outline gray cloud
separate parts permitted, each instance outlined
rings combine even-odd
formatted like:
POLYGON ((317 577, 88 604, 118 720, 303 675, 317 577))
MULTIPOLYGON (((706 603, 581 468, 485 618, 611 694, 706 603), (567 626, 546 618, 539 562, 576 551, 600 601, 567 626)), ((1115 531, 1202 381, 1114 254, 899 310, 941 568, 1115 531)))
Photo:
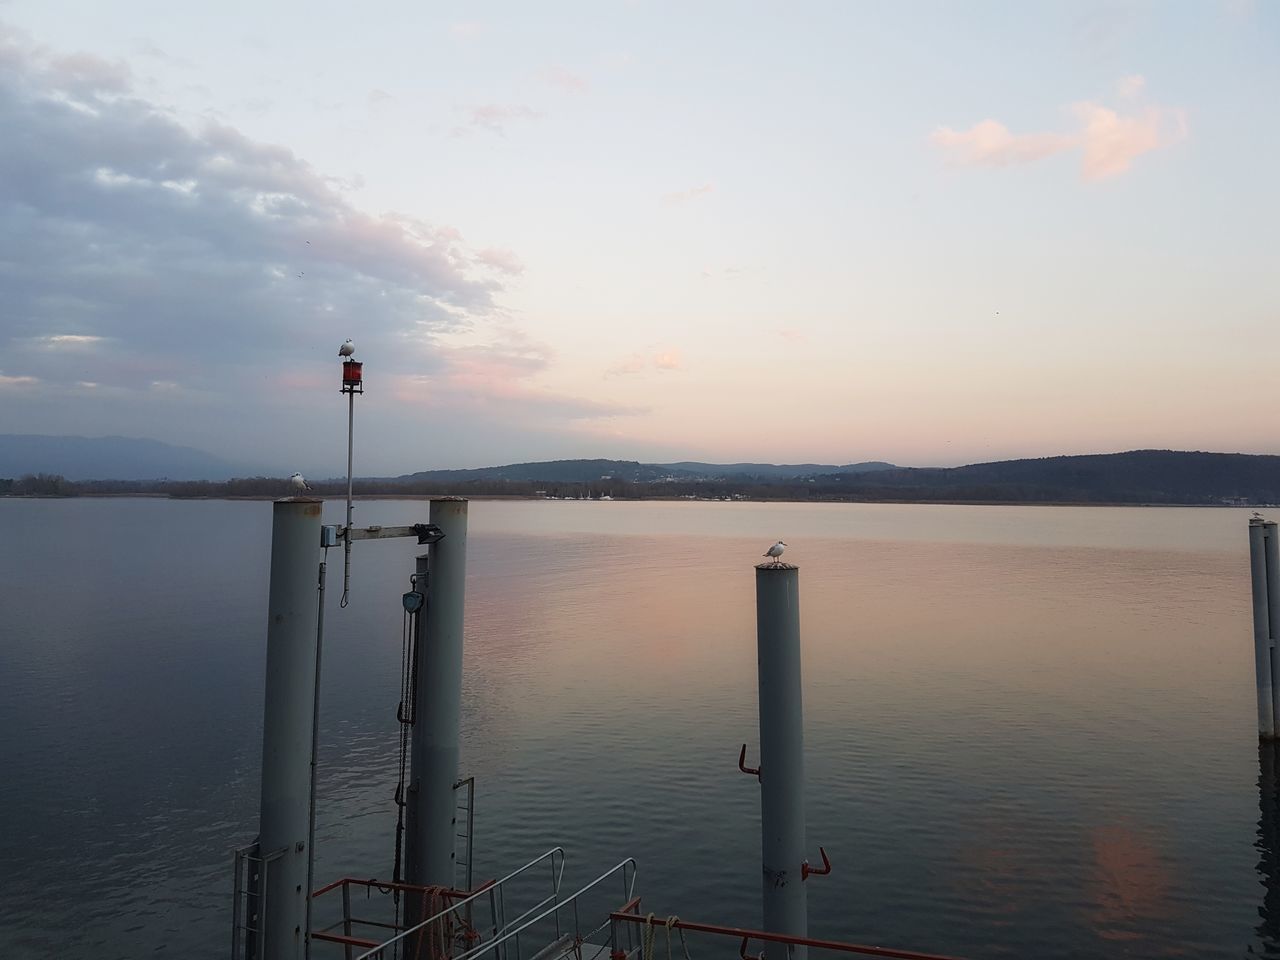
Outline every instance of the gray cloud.
MULTIPOLYGON (((27 404, 0 403, 0 431, 108 432, 184 439, 223 452, 236 445, 295 458, 317 439, 315 402, 330 400, 337 344, 350 335, 381 377, 431 377, 446 388, 463 356, 441 347, 439 339, 502 321, 500 275, 517 273, 520 259, 506 250, 471 251, 454 228, 394 214, 373 217, 352 205, 335 182, 283 147, 256 142, 226 124, 209 123, 195 130, 138 96, 128 66, 83 54, 60 56, 37 47, 0 25, 0 390, 7 402, 18 391, 27 404)), ((502 417, 503 397, 497 395, 484 416, 502 417)), ((542 366, 510 370, 511 377, 532 377, 542 366)), ((484 384, 467 383, 468 403, 484 384)))

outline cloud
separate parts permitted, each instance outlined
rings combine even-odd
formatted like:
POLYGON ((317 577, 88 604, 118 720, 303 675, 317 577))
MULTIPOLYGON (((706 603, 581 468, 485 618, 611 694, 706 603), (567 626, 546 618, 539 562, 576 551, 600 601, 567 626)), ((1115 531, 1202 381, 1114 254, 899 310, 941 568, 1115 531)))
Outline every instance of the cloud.
POLYGON ((27 375, 9 376, 11 375, 0 374, 0 388, 25 386, 34 384, 39 382, 37 378, 27 375))
POLYGON ((512 276, 517 276, 523 273, 525 268, 519 257, 512 250, 496 248, 486 248, 478 252, 474 258, 477 263, 499 271, 512 276))
POLYGON ((366 98, 366 102, 371 106, 377 106, 394 101, 396 97, 384 90, 379 88, 374 88, 367 93, 366 98))
POLYGON ((665 194, 662 198, 663 202, 669 204, 682 204, 708 195, 714 192, 716 188, 713 183, 707 183, 682 191, 665 194))
POLYGON ((1030 162, 1073 149, 1078 145, 1077 137, 1054 134, 1014 134, 1003 124, 990 118, 975 124, 967 130, 957 131, 944 127, 935 131, 931 138, 935 144, 949 151, 951 159, 957 164, 999 166, 1030 162))
POLYGON ((1131 99, 1140 95, 1145 87, 1145 78, 1141 75, 1136 74, 1122 77, 1118 83, 1117 90, 1119 97, 1126 99, 1131 99))
MULTIPOLYGON (((954 164, 995 167, 1029 163, 1062 153, 1080 151, 1082 158, 1081 173, 1085 180, 1099 180, 1126 172, 1138 156, 1176 143, 1186 137, 1188 129, 1185 110, 1151 105, 1136 113, 1126 114, 1094 102, 1078 102, 1069 109, 1078 128, 1073 133, 1038 133, 1016 134, 995 119, 986 119, 963 131, 941 126, 931 136, 931 141, 945 152, 954 164)), ((1122 78, 1119 85, 1123 98, 1134 99, 1142 92, 1145 82, 1140 75, 1122 78)))
POLYGON ((670 350, 659 353, 654 359, 654 364, 657 369, 662 370, 676 370, 682 367, 681 357, 679 351, 673 350, 670 350))
MULTIPOLYGON (((487 130, 505 136, 507 126, 511 121, 541 119, 541 113, 524 104, 484 104, 466 108, 467 123, 469 127, 487 130)), ((464 133, 466 128, 455 128, 454 134, 464 133)))
POLYGON ((464 411, 479 412, 500 408, 507 423, 516 421, 532 423, 547 416, 569 420, 590 420, 643 413, 640 408, 563 394, 536 384, 537 377, 549 368, 554 358, 553 350, 514 328, 497 328, 488 341, 445 347, 439 353, 440 369, 434 374, 404 377, 396 385, 396 396, 404 403, 428 402, 464 411))
POLYGON ((794 328, 783 328, 777 331, 779 336, 786 340, 795 343, 799 343, 807 341, 807 335, 801 331, 794 328))
POLYGON ((559 65, 553 65, 543 70, 540 75, 542 80, 550 85, 554 86, 571 93, 582 93, 587 91, 590 85, 588 80, 584 77, 574 73, 559 65))
POLYGON ((1152 107, 1139 116, 1125 117, 1112 110, 1093 103, 1079 103, 1072 110, 1084 126, 1082 172, 1086 179, 1095 180, 1117 175, 1127 171, 1138 156, 1185 139, 1187 128, 1183 111, 1171 111, 1152 107))
POLYGON ((39 343, 51 348, 80 347, 89 346, 103 342, 105 338, 101 336, 77 334, 57 334, 37 337, 33 338, 39 343))
POLYGON ((453 23, 450 27, 450 33, 454 38, 461 39, 469 39, 481 35, 487 29, 485 23, 478 21, 462 21, 453 23))
POLYGON ((680 351, 668 348, 660 350, 656 354, 633 353, 620 360, 605 371, 605 378, 613 378, 638 374, 648 370, 671 371, 682 369, 683 363, 680 351))

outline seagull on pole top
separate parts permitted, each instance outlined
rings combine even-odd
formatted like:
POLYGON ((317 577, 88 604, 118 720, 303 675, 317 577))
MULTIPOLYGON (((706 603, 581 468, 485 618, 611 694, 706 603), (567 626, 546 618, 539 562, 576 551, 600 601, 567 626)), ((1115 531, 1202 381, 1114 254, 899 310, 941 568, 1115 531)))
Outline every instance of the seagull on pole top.
POLYGON ((339 350, 339 357, 352 357, 354 353, 354 345, 352 339, 348 338, 341 346, 339 350))
POLYGON ((312 490, 312 488, 301 474, 295 472, 290 479, 291 484, 296 493, 300 494, 312 490))
POLYGON ((778 540, 761 556, 773 558, 774 564, 781 564, 780 558, 786 546, 785 542, 778 540))

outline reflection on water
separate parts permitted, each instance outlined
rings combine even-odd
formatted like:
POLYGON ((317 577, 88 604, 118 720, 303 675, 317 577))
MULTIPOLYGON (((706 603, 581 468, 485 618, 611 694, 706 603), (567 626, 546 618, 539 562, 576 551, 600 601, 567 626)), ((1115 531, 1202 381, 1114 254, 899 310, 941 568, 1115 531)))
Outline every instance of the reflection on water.
MULTIPOLYGON (((745 926, 759 922, 759 787, 736 771, 738 745, 756 739, 753 562, 780 535, 802 570, 809 845, 828 849, 836 869, 809 889, 814 934, 978 957, 1280 956, 1275 759, 1264 754, 1258 819, 1245 511, 759 504, 475 502, 472 507, 463 737, 463 772, 477 777, 477 876, 496 875, 561 842, 574 881, 634 854, 646 910, 745 926), (1258 873, 1266 890, 1259 922, 1258 873)), ((231 847, 253 836, 256 811, 270 505, 260 503, 0 500, 0 523, 21 550, 0 550, 0 935, 5 957, 222 957, 227 937, 231 847)), ((417 546, 380 542, 358 552, 350 608, 326 612, 317 877, 390 875, 402 595, 417 546)), ((424 503, 360 502, 356 522, 392 524, 424 519, 424 503)))

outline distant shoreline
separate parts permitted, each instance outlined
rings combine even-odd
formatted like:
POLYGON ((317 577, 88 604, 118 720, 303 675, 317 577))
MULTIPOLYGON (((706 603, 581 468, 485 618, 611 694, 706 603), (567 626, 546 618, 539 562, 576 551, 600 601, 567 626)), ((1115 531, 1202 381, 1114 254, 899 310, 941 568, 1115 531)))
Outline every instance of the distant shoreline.
MULTIPOLYGON (((691 498, 682 496, 612 497, 608 500, 584 498, 557 498, 523 495, 483 494, 355 494, 353 501, 365 502, 390 500, 425 501, 459 495, 470 501, 515 501, 573 503, 687 503, 754 504, 765 503, 854 505, 959 506, 1095 507, 1102 508, 1149 508, 1255 510, 1278 509, 1280 504, 1221 504, 1158 502, 1108 502, 1002 500, 839 499, 812 498, 808 499, 745 497, 728 500, 713 498, 691 498)), ((273 502, 284 498, 265 495, 223 496, 175 496, 168 493, 89 493, 66 496, 39 494, 0 494, 0 500, 158 499, 179 502, 273 502)), ((344 502, 346 496, 321 494, 314 498, 325 501, 344 502)))

